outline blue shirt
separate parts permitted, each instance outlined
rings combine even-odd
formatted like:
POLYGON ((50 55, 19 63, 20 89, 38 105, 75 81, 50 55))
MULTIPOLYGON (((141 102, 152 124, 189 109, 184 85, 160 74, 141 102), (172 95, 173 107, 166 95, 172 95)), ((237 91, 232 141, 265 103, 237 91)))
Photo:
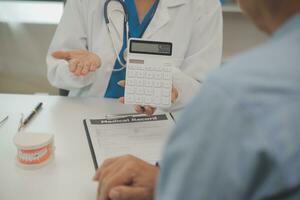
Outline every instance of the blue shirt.
MULTIPOLYGON (((128 20, 129 32, 129 38, 141 38, 146 30, 154 15, 159 2, 159 0, 156 0, 152 6, 149 10, 141 23, 140 23, 136 6, 134 0, 125 0, 125 4, 128 11, 128 15, 129 22, 128 20)), ((110 98, 118 98, 124 96, 124 88, 118 85, 117 83, 121 80, 125 80, 125 74, 126 76, 125 67, 123 70, 119 71, 113 71, 105 94, 105 97, 110 98)), ((124 24, 123 42, 122 47, 119 54, 119 57, 123 63, 126 63, 123 56, 125 51, 127 47, 126 34, 126 25, 124 24)), ((114 65, 114 69, 121 69, 122 65, 116 60, 114 65)))
POLYGON ((218 71, 210 75, 202 87, 201 92, 183 114, 168 142, 161 165, 161 174, 157 189, 156 200, 264 200, 268 199, 295 200, 300 200, 300 14, 290 20, 279 29, 267 43, 234 59, 218 71))

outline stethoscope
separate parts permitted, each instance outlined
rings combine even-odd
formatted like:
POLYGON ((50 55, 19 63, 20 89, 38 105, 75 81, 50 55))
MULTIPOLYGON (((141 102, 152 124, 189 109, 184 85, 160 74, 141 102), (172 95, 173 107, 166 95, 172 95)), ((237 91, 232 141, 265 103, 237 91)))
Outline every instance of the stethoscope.
MULTIPOLYGON (((112 45, 116 55, 117 59, 117 60, 122 67, 118 69, 113 69, 110 71, 115 72, 121 71, 126 68, 127 52, 127 51, 125 48, 123 55, 124 62, 123 63, 120 57, 115 43, 113 39, 111 30, 112 28, 112 24, 110 23, 111 19, 108 14, 108 7, 111 2, 114 1, 118 2, 122 7, 123 11, 123 13, 121 12, 124 18, 125 29, 126 41, 125 40, 126 45, 128 45, 129 37, 129 17, 128 10, 124 1, 122 0, 107 0, 104 5, 104 17, 106 25, 108 30, 109 36, 113 44, 114 45, 112 45)), ((157 0, 157 5, 159 1, 160 0, 157 0)), ((152 15, 151 18, 153 17, 152 15)), ((142 32, 142 34, 141 37, 143 34, 142 32)), ((153 14, 154 16, 154 13, 153 14)))
MULTIPOLYGON (((121 71, 126 68, 126 62, 125 63, 123 62, 122 61, 117 50, 116 45, 112 36, 111 29, 112 29, 112 25, 110 22, 111 20, 109 16, 108 15, 108 7, 110 2, 114 1, 119 2, 122 7, 123 11, 122 15, 124 16, 124 20, 126 36, 126 44, 128 44, 129 36, 129 16, 127 8, 123 0, 107 0, 104 5, 104 15, 105 21, 109 34, 111 40, 113 44, 112 46, 113 46, 117 59, 117 60, 122 67, 118 69, 112 69, 113 72, 116 72, 121 71)), ((123 57, 125 61, 126 61, 126 48, 124 51, 123 57)))

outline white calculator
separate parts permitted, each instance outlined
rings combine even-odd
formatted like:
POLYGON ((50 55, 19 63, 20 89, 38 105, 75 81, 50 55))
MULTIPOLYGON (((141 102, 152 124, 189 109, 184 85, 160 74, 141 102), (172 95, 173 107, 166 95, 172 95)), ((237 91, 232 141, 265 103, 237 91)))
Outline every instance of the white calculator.
POLYGON ((129 39, 129 48, 127 54, 126 79, 125 94, 125 104, 148 105, 156 107, 167 108, 171 106, 172 76, 173 63, 172 54, 172 43, 135 39, 129 39))

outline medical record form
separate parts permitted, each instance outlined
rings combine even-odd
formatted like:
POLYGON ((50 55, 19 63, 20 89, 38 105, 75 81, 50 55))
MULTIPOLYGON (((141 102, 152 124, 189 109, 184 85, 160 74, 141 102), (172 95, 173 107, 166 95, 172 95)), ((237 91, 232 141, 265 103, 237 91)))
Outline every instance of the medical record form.
POLYGON ((174 124, 174 122, 170 114, 159 114, 150 116, 142 115, 134 115, 114 117, 104 117, 100 119, 88 119, 84 120, 84 124, 93 160, 96 169, 100 166, 103 161, 108 158, 125 155, 132 155, 146 161, 154 164, 156 162, 160 159, 163 147, 169 133, 174 124))

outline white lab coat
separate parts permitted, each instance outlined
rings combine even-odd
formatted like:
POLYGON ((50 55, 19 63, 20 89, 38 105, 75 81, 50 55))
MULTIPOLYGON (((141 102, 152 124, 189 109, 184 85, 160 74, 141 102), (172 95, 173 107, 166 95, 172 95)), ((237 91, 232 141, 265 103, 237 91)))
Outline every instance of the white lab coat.
MULTIPOLYGON (((70 96, 104 96, 112 71, 116 57, 107 29, 104 19, 104 6, 105 0, 68 0, 64 10, 64 13, 58 26, 47 55, 48 74, 48 78, 51 84, 56 87, 70 90, 70 96), (51 55, 52 51, 63 50, 73 50, 76 49, 86 49, 97 54, 101 58, 102 62, 101 66, 96 72, 83 76, 78 77, 69 72, 68 63, 63 60, 54 59, 51 55)), ((173 71, 173 83, 179 93, 179 98, 170 109, 173 110, 182 107, 188 102, 198 89, 209 71, 216 67, 220 64, 222 52, 222 12, 219 0, 160 0, 157 10, 151 22, 145 32, 143 38, 160 41, 173 42, 173 55, 176 65, 173 71)), ((113 3, 110 10, 111 20, 115 29, 111 32, 118 50, 121 48, 123 32, 123 18, 120 12, 121 8, 119 4, 113 3)))

